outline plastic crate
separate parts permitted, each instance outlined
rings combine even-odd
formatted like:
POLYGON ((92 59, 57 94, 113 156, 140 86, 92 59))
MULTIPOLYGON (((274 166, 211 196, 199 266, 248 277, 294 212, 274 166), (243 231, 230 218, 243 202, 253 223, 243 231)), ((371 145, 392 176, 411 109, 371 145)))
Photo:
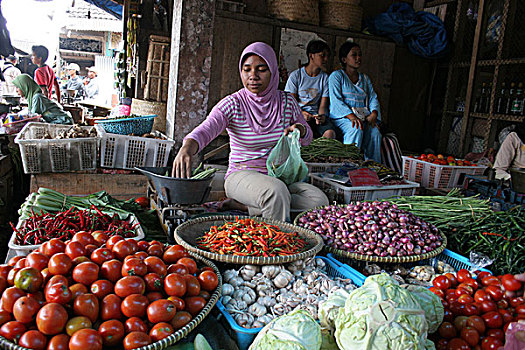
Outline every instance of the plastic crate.
POLYGON ((409 157, 403 156, 403 176, 409 180, 419 183, 423 187, 427 188, 448 189, 459 187, 463 187, 466 179, 466 175, 482 175, 486 167, 484 166, 461 166, 439 165, 409 157))
POLYGON ((27 123, 32 122, 40 122, 41 120, 41 116, 35 116, 33 117, 27 118, 22 120, 16 121, 9 123, 5 123, 2 125, 5 129, 5 133, 10 134, 14 134, 20 132, 27 123))
MULTIPOLYGON (((216 304, 219 310, 227 321, 233 333, 233 337, 236 341, 240 350, 246 350, 253 341, 262 328, 246 328, 239 326, 233 318, 227 311, 225 307, 221 302, 222 298, 216 304)), ((364 279, 358 276, 349 270, 340 268, 338 266, 332 259, 320 256, 315 257, 322 259, 326 264, 326 271, 328 275, 332 277, 351 278, 355 285, 360 286, 364 283, 364 279)))
POLYGON ((354 201, 373 200, 386 198, 394 196, 410 196, 414 195, 416 190, 420 185, 416 183, 408 180, 406 184, 400 185, 374 186, 367 186, 351 187, 323 178, 318 174, 310 174, 310 183, 319 188, 325 193, 331 202, 334 201, 347 204, 354 201))
MULTIPOLYGON (((415 262, 399 264, 406 268, 410 268, 421 265, 431 265, 435 264, 435 261, 442 261, 452 266, 457 271, 461 269, 471 270, 472 265, 468 259, 458 254, 447 249, 446 249, 436 257, 415 262)), ((327 258, 337 266, 341 267, 341 263, 344 267, 349 268, 352 273, 358 276, 358 278, 362 278, 366 279, 366 276, 357 270, 355 269, 363 269, 367 262, 334 255, 328 252, 327 258)), ((479 270, 488 272, 492 274, 492 272, 485 268, 480 268, 479 270)), ((374 263, 380 266, 385 265, 393 265, 389 264, 374 263)))
MULTIPOLYGON (((41 244, 33 245, 19 245, 15 243, 16 234, 14 231, 8 243, 9 251, 11 255, 18 256, 25 256, 35 250, 39 248, 41 244)), ((145 234, 136 216, 131 214, 128 220, 132 225, 139 224, 135 227, 136 235, 133 239, 136 240, 140 240, 144 238, 145 234)), ((16 229, 19 229, 23 224, 25 220, 23 220, 18 222, 16 229)))
POLYGON ((134 117, 128 118, 112 119, 100 120, 95 121, 96 124, 101 125, 104 130, 108 133, 118 134, 123 135, 142 135, 148 133, 150 133, 153 127, 155 115, 147 115, 145 116, 134 117))
MULTIPOLYGON (((67 130, 73 126, 43 123, 31 122, 24 126, 15 139, 15 143, 19 145, 25 174, 31 174, 47 172, 67 172, 83 170, 94 170, 97 166, 97 149, 99 137, 78 138, 68 139, 54 139, 60 131, 67 130), (46 134, 50 135, 52 139, 43 139, 46 134)), ((81 128, 90 130, 94 127, 83 127, 81 128)))
POLYGON ((344 165, 344 163, 310 163, 306 162, 306 165, 308 169, 309 173, 335 173, 338 169, 344 165))
POLYGON ((134 167, 166 167, 171 149, 175 146, 175 141, 167 139, 167 137, 159 132, 155 132, 156 136, 162 137, 163 139, 148 138, 136 136, 131 136, 108 133, 101 126, 97 124, 96 128, 101 138, 101 144, 100 151, 101 155, 100 166, 102 167, 124 169, 134 169, 134 167))

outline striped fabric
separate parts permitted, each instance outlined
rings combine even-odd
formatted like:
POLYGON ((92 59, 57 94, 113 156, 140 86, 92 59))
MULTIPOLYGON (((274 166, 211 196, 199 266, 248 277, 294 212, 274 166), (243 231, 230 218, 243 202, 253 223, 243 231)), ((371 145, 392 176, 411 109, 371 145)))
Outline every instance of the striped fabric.
POLYGON ((281 136, 285 127, 298 123, 305 125, 307 130, 305 137, 301 141, 301 145, 308 145, 312 139, 312 131, 304 119, 297 103, 291 95, 287 96, 284 92, 280 91, 282 105, 285 109, 284 118, 273 131, 260 135, 254 133, 247 123, 245 117, 242 115, 239 102, 234 95, 230 95, 221 100, 212 110, 207 119, 184 138, 191 138, 199 144, 199 152, 226 128, 230 138, 230 149, 229 166, 226 176, 235 171, 244 170, 253 170, 267 174, 266 163, 268 155, 281 136))

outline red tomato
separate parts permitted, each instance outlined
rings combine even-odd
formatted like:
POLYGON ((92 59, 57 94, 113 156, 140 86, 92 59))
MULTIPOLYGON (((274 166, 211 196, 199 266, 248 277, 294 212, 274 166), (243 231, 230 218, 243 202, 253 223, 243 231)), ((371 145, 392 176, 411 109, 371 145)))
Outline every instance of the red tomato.
POLYGON ((96 280, 91 286, 91 293, 95 295, 98 299, 102 299, 106 296, 113 293, 114 289, 113 285, 110 281, 106 280, 96 280))
POLYGON ((191 322, 192 318, 191 314, 186 311, 178 311, 170 322, 174 329, 176 330, 180 329, 190 322, 191 322))
POLYGON ((509 302, 507 300, 503 299, 501 300, 496 303, 498 308, 501 309, 507 309, 509 306, 509 302))
POLYGON ((126 258, 123 264, 121 271, 122 276, 144 276, 148 273, 148 268, 145 263, 141 259, 132 257, 130 259, 126 258))
POLYGON ((502 299, 503 297, 504 292, 501 286, 495 285, 490 285, 486 287, 485 286, 485 290, 488 295, 495 301, 498 301, 502 299))
POLYGON ((518 314, 525 314, 525 304, 521 304, 516 306, 515 311, 518 314))
POLYGON ((207 302, 211 297, 211 295, 208 291, 202 290, 201 290, 199 294, 199 296, 203 297, 207 302))
POLYGON ((60 253, 64 253, 65 249, 65 243, 57 238, 53 238, 47 242, 43 245, 44 247, 42 253, 47 256, 50 257, 56 254, 60 253))
POLYGON ((90 319, 92 323, 95 323, 98 317, 99 311, 99 302, 96 296, 90 293, 86 293, 76 297, 73 304, 73 308, 75 315, 84 316, 90 319))
POLYGON ((146 310, 148 307, 149 301, 147 297, 143 295, 139 294, 133 294, 128 296, 122 301, 121 306, 121 310, 123 314, 127 317, 138 317, 143 318, 146 314, 146 310))
POLYGON ((71 269, 73 265, 72 261, 65 253, 59 253, 52 256, 49 261, 48 266, 49 272, 53 275, 67 275, 71 269))
POLYGON ((462 304, 470 304, 474 302, 474 298, 469 295, 465 294, 458 296, 458 302, 462 304))
POLYGON ((162 299, 164 298, 163 294, 159 292, 150 292, 146 294, 146 296, 148 299, 150 303, 151 303, 157 300, 162 299))
POLYGON ((177 311, 181 311, 185 309, 185 304, 184 300, 178 297, 174 296, 171 296, 167 298, 174 304, 177 310, 177 311))
POLYGON ((170 296, 174 296, 183 297, 186 293, 187 288, 186 283, 184 277, 177 274, 169 274, 164 280, 164 291, 170 296))
POLYGON ((492 301, 485 301, 481 303, 482 307, 482 311, 485 313, 491 311, 497 311, 497 305, 492 301))
POLYGON ((21 269, 26 267, 26 262, 27 260, 24 256, 23 258, 19 260, 15 263, 14 267, 17 268, 21 269))
POLYGON ((201 286, 198 279, 194 276, 189 274, 182 277, 185 281, 186 283, 186 292, 185 296, 195 296, 199 295, 201 288, 201 286))
POLYGON ((149 334, 149 335, 154 343, 155 342, 165 338, 169 336, 174 333, 174 330, 172 326, 168 323, 164 322, 160 322, 153 326, 149 334))
POLYGON ((451 339, 455 337, 456 337, 457 333, 456 329, 452 323, 448 322, 444 322, 439 326, 438 331, 439 335, 443 338, 447 339, 451 339))
POLYGON ((73 270, 72 276, 75 281, 83 284, 89 286, 98 279, 99 271, 100 269, 98 265, 92 262, 85 262, 76 266, 73 270))
POLYGON ((12 320, 11 313, 8 312, 4 310, 0 310, 0 326, 12 320))
POLYGON ((43 283, 43 277, 37 269, 30 267, 25 267, 18 271, 16 275, 15 274, 14 285, 17 287, 28 293, 33 293, 39 290, 43 283))
POLYGON ((132 294, 145 294, 145 284, 144 280, 140 277, 136 276, 125 276, 120 279, 116 282, 114 290, 116 295, 122 298, 124 298, 132 294))
MULTIPOLYGON (((6 264, 0 264, 0 277, 1 277, 7 280, 7 277, 9 272, 12 268, 13 267, 6 264)), ((46 266, 44 267, 47 267, 47 263, 46 266)))
POLYGON ((189 272, 186 266, 181 264, 173 264, 169 265, 167 270, 167 274, 176 273, 180 274, 181 275, 185 275, 189 273, 189 272))
POLYGON ((143 260, 149 256, 147 252, 143 251, 140 251, 136 253, 132 256, 141 260, 143 260))
POLYGON ((121 310, 121 299, 117 295, 113 294, 109 294, 101 301, 100 308, 100 320, 120 319, 122 317, 121 310))
POLYGON ((457 290, 461 289, 465 289, 463 290, 467 291, 467 294, 472 295, 474 294, 474 288, 470 285, 464 282, 459 284, 456 290, 456 295, 458 295, 457 290))
POLYGON ((163 255, 163 259, 165 263, 169 264, 173 264, 177 262, 180 259, 188 256, 188 254, 185 248, 181 245, 172 245, 174 246, 169 246, 166 250, 163 255))
POLYGON ((177 264, 181 264, 186 266, 188 269, 189 273, 193 275, 194 274, 197 272, 197 267, 196 262, 191 258, 186 257, 179 259, 177 262, 177 264))
MULTIPOLYGON (((26 264, 28 267, 32 267, 39 271, 41 271, 47 267, 49 259, 47 256, 41 253, 37 252, 31 252, 26 258, 26 264)), ((8 277, 6 275, 4 278, 8 277)))
POLYGON ((16 321, 10 321, 6 323, 0 328, 0 335, 10 341, 15 342, 25 333, 27 329, 25 325, 23 323, 16 321))
POLYGON ((452 340, 451 338, 448 344, 448 348, 446 349, 453 350, 470 350, 470 348, 469 346, 463 339, 459 338, 453 338, 452 340))
POLYGON ((174 304, 170 301, 166 299, 161 299, 156 301, 155 301, 148 306, 147 309, 148 320, 152 323, 166 322, 170 322, 174 316, 177 310, 174 304))
POLYGON ((137 317, 131 317, 133 318, 128 318, 125 322, 125 331, 126 333, 137 332, 147 332, 148 328, 145 322, 141 319, 137 317))
POLYGON ((492 275, 488 272, 486 271, 482 271, 478 273, 477 272, 477 276, 476 280, 480 283, 482 283, 482 280, 486 277, 487 277, 492 275))
POLYGON ((83 231, 79 231, 73 236, 72 241, 77 241, 81 243, 81 244, 85 246, 90 245, 95 245, 96 242, 94 238, 90 233, 83 231))
POLYGON ((142 241, 144 240, 137 242, 140 251, 146 252, 149 247, 149 243, 146 241, 142 241))
POLYGON ((515 298, 511 298, 509 301, 511 306, 514 307, 519 306, 517 305, 524 304, 525 302, 525 298, 521 297, 517 297, 515 298))
POLYGON ((456 274, 458 282, 460 283, 464 282, 467 278, 472 278, 472 276, 470 272, 468 270, 464 269, 460 269, 456 274))
POLYGON ((159 245, 152 245, 148 248, 147 253, 151 256, 155 256, 157 257, 162 258, 164 251, 163 247, 159 245))
POLYGON ((13 286, 14 284, 14 280, 16 276, 16 275, 21 269, 22 268, 18 268, 14 267, 9 271, 7 281, 9 286, 13 286))
POLYGON ((103 340, 99 332, 93 329, 80 329, 71 336, 69 343, 69 350, 101 350, 103 347, 103 340))
POLYGON ((477 345, 478 344, 480 339, 480 335, 476 329, 471 327, 466 326, 462 329, 461 333, 461 337, 468 345, 473 346, 477 345))
POLYGON ((48 344, 47 349, 48 350, 68 350, 69 348, 69 341, 70 337, 66 334, 62 333, 51 338, 48 344))
POLYGON ((17 256, 10 258, 10 260, 8 261, 8 265, 12 267, 14 267, 18 261, 25 258, 24 256, 17 256))
MULTIPOLYGON (((218 278, 215 272, 209 271, 204 271, 199 274, 198 278, 201 288, 209 292, 213 291, 217 288, 218 284, 218 278)), ((449 282, 450 285, 450 283, 447 278, 448 283, 449 282)), ((439 277, 443 277, 445 276, 441 276, 439 277)))
POLYGON ((451 311, 446 308, 444 310, 444 314, 443 321, 452 322, 454 317, 454 316, 451 311))
POLYGON ((111 250, 112 250, 115 244, 119 241, 124 240, 125 239, 121 236, 116 235, 109 238, 106 243, 106 247, 111 250))
POLYGON ((162 279, 158 274, 154 273, 150 273, 143 277, 145 278, 144 279, 146 284, 146 290, 149 291, 162 291, 163 284, 163 280, 162 279))
POLYGON ((505 334, 503 330, 501 329, 490 329, 486 332, 486 336, 496 338, 502 341, 506 340, 505 339, 505 334))
POLYGON ((454 326, 459 333, 466 325, 468 318, 467 316, 456 316, 454 319, 454 323, 453 321, 454 326))
POLYGON ((503 325, 503 318, 499 312, 495 311, 491 311, 486 313, 481 316, 488 328, 501 328, 503 325))
POLYGON ((466 325, 473 328, 477 330, 479 334, 484 334, 484 333, 486 329, 485 323, 481 317, 479 316, 469 316, 467 320, 466 325))
MULTIPOLYGON (((123 265, 119 260, 113 259, 103 263, 100 269, 100 274, 101 278, 108 280, 113 283, 117 282, 122 276, 121 274, 121 270, 123 265)), ((119 236, 115 236, 113 237, 117 237, 119 236)))
POLYGON ((91 262, 91 261, 88 257, 84 256, 79 256, 72 260, 73 264, 73 268, 74 267, 82 263, 87 262, 91 262))
POLYGON ((84 245, 78 241, 72 241, 66 244, 65 253, 67 255, 72 259, 75 259, 76 257, 85 256, 86 254, 86 250, 84 245))
POLYGON ((478 289, 479 287, 479 285, 477 281, 471 278, 466 278, 463 283, 472 287, 474 291, 478 289))
POLYGON ((449 279, 445 276, 442 275, 435 278, 432 282, 433 286, 442 290, 446 290, 450 288, 451 287, 451 283, 449 279))
POLYGON ((480 303, 484 301, 491 300, 490 297, 484 290, 480 289, 475 292, 474 297, 475 301, 480 303))
POLYGON ((77 283, 69 287, 70 290, 72 294, 72 298, 73 300, 78 296, 82 294, 84 294, 88 292, 88 290, 86 286, 80 283, 77 283))
POLYGON ((522 285, 522 283, 514 278, 514 276, 510 274, 505 274, 501 279, 504 288, 508 291, 517 291, 521 289, 522 285))
POLYGON ((11 313, 13 312, 13 307, 16 300, 26 295, 26 293, 20 289, 16 287, 9 287, 3 292, 1 300, 1 304, 3 309, 4 310, 11 313))
POLYGON ((101 336, 103 340, 103 344, 106 346, 114 346, 119 345, 124 337, 125 333, 124 325, 120 321, 116 320, 110 320, 102 323, 99 327, 98 331, 101 336))
POLYGON ((463 314, 466 316, 479 315, 481 312, 480 308, 479 308, 474 304, 466 304, 465 306, 464 304, 463 314))
POLYGON ((501 347, 503 347, 504 343, 500 340, 496 338, 492 337, 485 337, 481 342, 481 349, 484 350, 497 350, 501 347))
POLYGON ((148 273, 155 273, 159 275, 161 277, 165 277, 167 273, 167 268, 164 262, 159 257, 155 256, 150 256, 145 259, 144 258, 144 262, 147 266, 148 273))
POLYGON ((439 297, 443 299, 445 298, 445 294, 444 291, 436 287, 430 287, 429 290, 433 293, 439 297))
POLYGON ((497 277, 490 275, 482 279, 482 283, 484 286, 488 286, 494 284, 498 285, 501 284, 501 283, 497 277))
POLYGON ((91 255, 91 260, 100 266, 105 262, 114 259, 114 255, 112 251, 110 249, 106 248, 98 248, 92 252, 91 255))
POLYGON ((39 331, 46 335, 54 335, 62 332, 66 324, 68 319, 68 315, 66 311, 63 306, 57 303, 50 303, 45 305, 41 308, 37 314, 36 321, 37 326, 39 331))
POLYGON ((91 233, 94 238, 97 245, 98 246, 100 246, 106 243, 109 238, 109 236, 105 233, 102 231, 94 231, 91 233))
POLYGON ((74 298, 70 290, 66 284, 61 282, 50 285, 47 289, 45 293, 45 299, 48 303, 52 303, 67 304, 74 298))
POLYGON ((139 197, 135 199, 135 203, 136 203, 142 207, 143 208, 148 208, 149 206, 149 199, 146 197, 139 197))
POLYGON ((131 332, 125 337, 123 342, 124 348, 125 350, 129 350, 139 348, 151 344, 151 339, 149 335, 143 332, 131 332))
POLYGON ((123 240, 119 240, 121 241, 116 242, 112 250, 116 258, 123 260, 126 256, 131 255, 135 253, 134 248, 134 246, 129 241, 123 240))
POLYGON ((17 299, 13 306, 13 315, 16 320, 23 323, 29 323, 33 321, 36 315, 40 308, 39 302, 33 297, 24 296, 17 299))
POLYGON ((77 331, 81 329, 90 328, 92 327, 92 323, 87 317, 83 316, 77 316, 68 320, 66 324, 66 333, 70 336, 74 334, 77 331))
POLYGON ((184 299, 185 303, 185 310, 187 311, 195 317, 205 306, 206 305, 206 301, 202 297, 196 296, 192 296, 184 299))

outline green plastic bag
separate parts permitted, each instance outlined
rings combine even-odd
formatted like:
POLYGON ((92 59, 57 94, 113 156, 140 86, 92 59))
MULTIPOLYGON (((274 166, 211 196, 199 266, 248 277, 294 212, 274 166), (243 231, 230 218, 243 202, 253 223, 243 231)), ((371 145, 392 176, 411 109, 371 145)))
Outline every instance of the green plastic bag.
POLYGON ((301 157, 301 149, 299 140, 300 136, 299 130, 295 130, 287 135, 283 134, 275 146, 270 153, 267 160, 267 164, 268 175, 275 177, 279 179, 288 185, 297 182, 303 181, 306 177, 308 173, 308 169, 301 157))

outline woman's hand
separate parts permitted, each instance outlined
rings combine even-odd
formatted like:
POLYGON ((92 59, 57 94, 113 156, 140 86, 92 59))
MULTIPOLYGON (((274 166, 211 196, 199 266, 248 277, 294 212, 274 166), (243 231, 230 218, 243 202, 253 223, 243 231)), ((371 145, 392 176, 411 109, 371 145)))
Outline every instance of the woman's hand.
POLYGON ((178 178, 191 178, 191 169, 192 157, 197 153, 199 145, 195 140, 191 139, 186 139, 183 144, 176 156, 173 165, 172 172, 172 176, 178 178))
POLYGON ((377 126, 377 121, 378 115, 377 111, 373 110, 371 114, 366 117, 366 119, 370 126, 373 128, 377 126))
POLYGON ((303 138, 306 134, 306 130, 307 132, 305 125, 304 125, 300 123, 296 123, 288 127, 284 130, 284 135, 287 135, 297 129, 300 131, 300 138, 303 138))
POLYGON ((352 127, 361 129, 361 130, 363 129, 362 125, 362 121, 358 118, 357 117, 354 113, 352 113, 346 116, 352 123, 352 127))
POLYGON ((303 116, 307 122, 311 120, 314 116, 311 114, 305 111, 302 111, 303 116))
POLYGON ((316 124, 319 125, 324 124, 326 120, 326 116, 323 114, 319 115, 316 115, 314 116, 316 121, 316 124))

